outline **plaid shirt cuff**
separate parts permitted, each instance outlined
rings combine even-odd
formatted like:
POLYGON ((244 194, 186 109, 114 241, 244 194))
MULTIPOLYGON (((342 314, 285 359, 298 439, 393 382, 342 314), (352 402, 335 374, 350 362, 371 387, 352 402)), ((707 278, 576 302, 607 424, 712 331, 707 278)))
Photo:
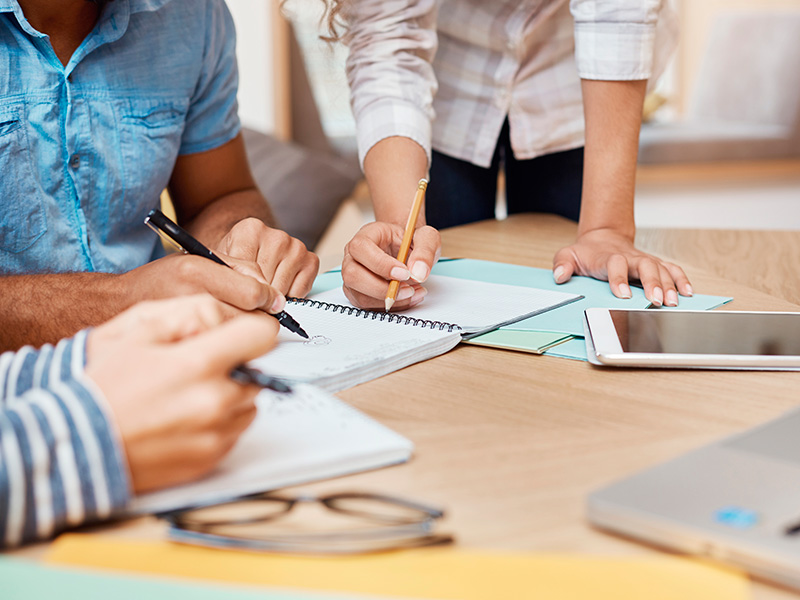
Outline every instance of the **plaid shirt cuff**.
POLYGON ((365 156, 373 146, 384 139, 395 136, 405 137, 411 139, 422 147, 426 153, 429 166, 431 161, 431 119, 421 108, 409 102, 392 98, 388 98, 371 103, 359 112, 356 118, 357 123, 359 160, 363 171, 365 156))
POLYGON ((617 80, 624 81, 649 79, 653 73, 653 60, 656 24, 612 23, 577 23, 575 27, 575 54, 578 71, 581 79, 600 80, 617 80))

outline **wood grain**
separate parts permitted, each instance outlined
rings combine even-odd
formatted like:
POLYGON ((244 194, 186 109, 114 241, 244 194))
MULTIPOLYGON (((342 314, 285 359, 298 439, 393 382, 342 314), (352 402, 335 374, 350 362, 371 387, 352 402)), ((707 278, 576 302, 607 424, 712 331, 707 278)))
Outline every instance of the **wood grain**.
POLYGON ((676 229, 642 229, 637 233, 637 245, 650 252, 670 257, 680 264, 693 264, 725 279, 746 285, 800 305, 800 231, 743 231, 676 229))
MULTIPOLYGON (((454 532, 461 546, 473 548, 624 555, 649 554, 653 549, 591 529, 585 519, 585 497, 593 489, 724 436, 774 417, 795 405, 800 374, 791 373, 600 369, 583 362, 462 345, 451 352, 339 394, 341 398, 414 441, 417 454, 409 464, 303 487, 304 492, 326 493, 338 490, 365 490, 402 495, 446 506, 448 513, 444 529, 454 532)), ((550 268, 554 251, 574 239, 575 225, 559 218, 531 215, 443 230, 444 255, 479 258, 550 268)), ((734 295, 733 309, 798 310, 796 305, 689 265, 688 269, 697 292, 734 295)), ((140 519, 99 529, 103 535, 161 538, 164 528, 153 519, 140 519)), ((788 592, 760 582, 753 586, 756 599, 773 600, 797 597, 788 592)), ((694 248, 703 259, 715 246, 706 239, 690 241, 691 236, 675 246, 663 245, 666 250, 694 248)), ((22 552, 35 556, 45 545, 22 552)), ((753 252, 765 248, 753 238, 753 252)), ((785 274, 767 270, 765 277, 785 274)))

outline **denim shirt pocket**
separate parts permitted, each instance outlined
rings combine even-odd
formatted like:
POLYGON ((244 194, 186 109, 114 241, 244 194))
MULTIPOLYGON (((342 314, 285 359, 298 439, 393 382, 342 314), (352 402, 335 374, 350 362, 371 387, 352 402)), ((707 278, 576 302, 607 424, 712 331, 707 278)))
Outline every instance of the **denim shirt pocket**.
POLYGON ((34 175, 27 137, 24 106, 22 102, 0 106, 0 251, 18 254, 30 248, 46 231, 46 223, 44 203, 38 181, 34 175))
POLYGON ((189 101, 182 99, 139 99, 127 101, 121 111, 120 120, 120 140, 121 144, 125 213, 133 211, 136 217, 143 219, 145 214, 158 203, 158 198, 170 179, 179 152, 189 101))

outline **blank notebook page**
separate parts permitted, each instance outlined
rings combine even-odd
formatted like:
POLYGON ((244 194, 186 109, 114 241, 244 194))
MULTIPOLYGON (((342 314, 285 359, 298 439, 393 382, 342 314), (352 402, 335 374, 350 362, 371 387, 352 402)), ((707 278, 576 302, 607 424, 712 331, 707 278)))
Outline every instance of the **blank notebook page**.
POLYGON ((290 394, 280 394, 265 390, 258 396, 258 415, 230 453, 209 477, 196 482, 140 496, 133 500, 132 512, 154 512, 207 502, 226 499, 249 493, 259 492, 403 462, 410 457, 413 447, 411 442, 329 394, 313 387, 300 385, 290 394))
MULTIPOLYGON (((509 322, 513 322, 579 299, 578 295, 555 291, 469 280, 432 274, 423 285, 429 292, 420 305, 400 313, 413 318, 451 323, 460 326, 465 333, 489 331, 509 322)), ((314 296, 316 300, 351 306, 340 287, 314 296)))

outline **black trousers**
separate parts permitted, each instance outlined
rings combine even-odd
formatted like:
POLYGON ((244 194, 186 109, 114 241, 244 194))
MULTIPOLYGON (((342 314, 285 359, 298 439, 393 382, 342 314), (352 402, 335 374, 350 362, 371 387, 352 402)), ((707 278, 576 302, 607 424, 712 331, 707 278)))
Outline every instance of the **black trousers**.
POLYGON ((554 213, 577 222, 580 211, 583 164, 583 148, 554 153, 527 160, 515 160, 511 147, 508 120, 503 127, 490 167, 485 168, 433 151, 430 178, 426 199, 426 223, 438 229, 494 218, 498 175, 501 163, 505 172, 507 207, 509 214, 528 212, 554 213))

